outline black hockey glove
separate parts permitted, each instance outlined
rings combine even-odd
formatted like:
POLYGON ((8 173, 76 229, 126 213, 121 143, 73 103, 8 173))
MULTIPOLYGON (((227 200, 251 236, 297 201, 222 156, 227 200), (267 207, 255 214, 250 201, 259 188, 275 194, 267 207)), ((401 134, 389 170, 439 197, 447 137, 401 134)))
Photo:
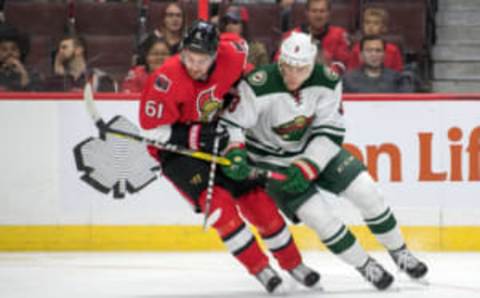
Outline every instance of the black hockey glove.
POLYGON ((169 142, 181 146, 194 150, 208 152, 212 152, 215 137, 219 137, 219 152, 226 148, 229 140, 229 135, 227 129, 223 126, 219 125, 217 130, 217 122, 211 123, 198 123, 187 125, 189 124, 176 124, 172 125, 172 133, 169 142))

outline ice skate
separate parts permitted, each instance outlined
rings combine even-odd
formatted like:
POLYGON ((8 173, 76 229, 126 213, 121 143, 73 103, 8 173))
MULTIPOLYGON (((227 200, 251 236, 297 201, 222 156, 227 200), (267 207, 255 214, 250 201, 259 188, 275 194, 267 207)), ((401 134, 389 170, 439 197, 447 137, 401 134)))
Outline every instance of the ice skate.
POLYGON ((260 281, 267 291, 267 292, 272 293, 281 285, 282 281, 282 280, 278 274, 269 266, 268 266, 254 276, 260 281))
POLYGON ((392 275, 387 271, 377 262, 373 258, 369 258, 365 264, 365 265, 356 269, 361 273, 364 278, 375 286, 379 290, 384 290, 388 288, 392 283, 394 279, 392 275))
POLYGON ((300 283, 307 287, 312 287, 316 285, 320 279, 320 274, 302 263, 296 267, 291 270, 288 271, 291 276, 300 283))
POLYGON ((415 279, 420 279, 424 277, 428 271, 428 268, 425 263, 422 262, 417 258, 407 249, 404 244, 401 248, 394 251, 389 252, 394 261, 397 265, 399 269, 407 274, 410 278, 415 279))

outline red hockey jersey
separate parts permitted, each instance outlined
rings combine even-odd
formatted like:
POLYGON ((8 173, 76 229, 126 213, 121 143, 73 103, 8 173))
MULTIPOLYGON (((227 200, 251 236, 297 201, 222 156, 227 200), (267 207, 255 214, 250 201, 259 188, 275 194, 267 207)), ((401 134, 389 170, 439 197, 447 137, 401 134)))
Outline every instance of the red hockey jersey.
POLYGON ((208 122, 214 119, 222 108, 224 95, 229 91, 233 84, 240 79, 246 65, 246 50, 243 39, 239 38, 237 42, 231 39, 227 41, 220 39, 215 64, 207 80, 203 81, 196 81, 190 78, 178 55, 169 59, 149 77, 146 87, 141 95, 139 117, 142 128, 147 129, 152 129, 162 125, 168 125, 178 122, 182 123, 197 122, 208 122))

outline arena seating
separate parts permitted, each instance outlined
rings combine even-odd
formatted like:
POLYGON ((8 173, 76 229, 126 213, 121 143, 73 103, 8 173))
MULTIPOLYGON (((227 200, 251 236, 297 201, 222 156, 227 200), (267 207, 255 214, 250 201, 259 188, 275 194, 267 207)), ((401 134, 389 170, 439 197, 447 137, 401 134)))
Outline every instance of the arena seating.
POLYGON ((30 35, 44 35, 54 37, 61 36, 64 32, 67 21, 67 4, 63 3, 44 3, 28 2, 6 1, 4 9, 5 20, 10 24, 15 26, 21 31, 30 35))
POLYGON ((76 32, 80 34, 101 35, 133 35, 137 33, 138 25, 138 16, 139 12, 135 3, 117 3, 113 2, 101 3, 79 2, 75 5, 74 16, 75 14, 75 26, 76 32))
POLYGON ((135 47, 135 36, 133 35, 105 36, 99 35, 84 35, 87 44, 88 54, 88 62, 90 67, 98 67, 111 75, 116 81, 121 81, 126 74, 129 68, 132 64, 132 59, 135 47))
MULTIPOLYGON (((358 21, 359 12, 358 10, 359 4, 359 0, 343 0, 339 1, 333 1, 332 5, 331 22, 334 25, 340 26, 346 29, 350 32, 354 32, 356 29, 356 25, 358 21)), ((299 3, 295 3, 292 9, 292 26, 298 26, 305 22, 305 4, 299 3)))
MULTIPOLYGON (((101 57, 92 64, 114 72, 114 76, 118 78, 122 77, 131 63, 136 37, 139 33, 139 20, 140 10, 136 3, 120 3, 116 2, 98 3, 76 1, 73 10, 75 21, 73 28, 68 26, 69 6, 65 3, 38 2, 32 1, 6 1, 4 9, 5 20, 30 36, 32 45, 27 61, 28 65, 41 71, 48 69, 52 62, 51 53, 60 37, 68 28, 73 29, 78 33, 86 36, 91 57, 95 57, 101 53, 101 57)), ((346 28, 354 37, 361 23, 361 11, 368 6, 377 6, 386 8, 390 15, 389 33, 387 39, 395 42, 401 46, 408 60, 428 60, 432 31, 428 26, 430 0, 333 0, 331 23, 346 28)), ((264 42, 270 52, 274 52, 278 46, 281 36, 281 8, 275 3, 244 3, 249 13, 249 31, 251 39, 264 42)), ((160 1, 150 1, 147 16, 146 30, 150 31, 160 26, 164 9, 168 2, 160 1)), ((293 7, 291 18, 291 26, 296 26, 305 21, 304 4, 296 3, 293 7)), ((182 1, 186 14, 187 25, 197 17, 197 1, 182 1)), ((224 12, 225 4, 220 4, 220 12, 224 12)))
POLYGON ((50 36, 40 35, 34 35, 30 37, 30 51, 26 58, 26 64, 32 69, 36 72, 46 74, 50 72, 53 61, 52 53, 56 46, 56 40, 50 36))
POLYGON ((251 4, 245 5, 249 14, 249 20, 248 24, 250 36, 251 39, 265 43, 269 52, 275 52, 281 37, 280 20, 280 14, 281 10, 279 6, 275 4, 259 3, 257 4, 251 4))

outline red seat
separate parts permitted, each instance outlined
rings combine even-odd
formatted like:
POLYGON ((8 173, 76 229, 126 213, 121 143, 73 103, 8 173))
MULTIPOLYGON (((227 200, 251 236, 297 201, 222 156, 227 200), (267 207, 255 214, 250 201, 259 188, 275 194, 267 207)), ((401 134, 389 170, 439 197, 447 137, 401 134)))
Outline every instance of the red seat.
POLYGON ((26 65, 30 68, 37 72, 44 74, 48 74, 51 70, 53 63, 52 53, 56 45, 54 39, 49 36, 41 35, 30 36, 30 49, 29 53, 26 58, 26 65))
POLYGON ((116 81, 121 81, 132 64, 132 57, 134 53, 135 43, 135 35, 123 36, 111 36, 89 35, 84 35, 87 44, 88 64, 91 67, 97 67, 111 75, 116 81))
POLYGON ((75 4, 74 12, 75 20, 75 26, 77 33, 81 34, 98 35, 132 35, 137 33, 138 25, 138 18, 139 12, 137 6, 133 3, 113 3, 115 2, 99 3, 79 2, 75 4))
POLYGON ((65 30, 67 22, 67 4, 63 3, 44 3, 28 2, 6 1, 4 9, 5 18, 6 22, 16 27, 19 31, 27 33, 30 35, 44 35, 54 37, 61 36, 65 30))
POLYGON ((251 40, 265 43, 270 53, 276 50, 276 48, 281 38, 281 9, 278 4, 262 3, 251 3, 244 5, 247 8, 249 16, 248 27, 251 40))

